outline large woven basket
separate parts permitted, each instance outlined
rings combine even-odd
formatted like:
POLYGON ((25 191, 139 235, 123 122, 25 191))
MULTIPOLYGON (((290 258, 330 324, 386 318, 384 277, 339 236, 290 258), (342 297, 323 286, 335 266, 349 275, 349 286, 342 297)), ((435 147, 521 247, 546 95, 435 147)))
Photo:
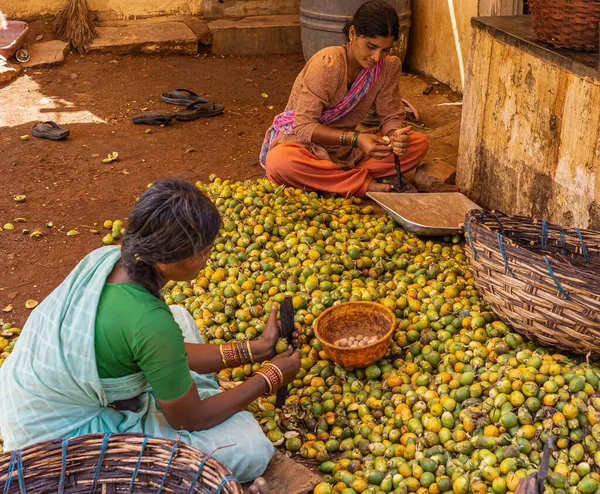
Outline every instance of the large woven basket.
POLYGON ((59 439, 38 443, 23 449, 0 454, 0 492, 7 494, 28 492, 32 494, 57 493, 184 493, 241 494, 243 489, 227 467, 199 450, 181 442, 159 438, 152 438, 139 434, 90 434, 63 440, 59 439))
POLYGON ((530 0, 529 4, 532 17, 533 28, 538 38, 559 48, 583 51, 598 51, 599 45, 600 0, 530 0))
POLYGON ((600 233, 588 230, 564 229, 556 225, 526 217, 509 216, 496 212, 474 210, 467 214, 465 222, 466 249, 476 284, 485 300, 504 321, 511 324, 515 330, 540 344, 587 356, 600 356, 600 233))

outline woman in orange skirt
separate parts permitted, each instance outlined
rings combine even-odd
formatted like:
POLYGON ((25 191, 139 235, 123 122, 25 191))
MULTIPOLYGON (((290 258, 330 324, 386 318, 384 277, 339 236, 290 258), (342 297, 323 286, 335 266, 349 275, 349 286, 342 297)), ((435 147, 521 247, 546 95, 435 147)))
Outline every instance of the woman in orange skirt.
POLYGON ((267 177, 275 183, 333 194, 365 196, 368 191, 390 191, 390 184, 377 183, 375 179, 395 175, 394 153, 401 157, 401 171, 405 173, 415 168, 427 153, 429 145, 426 137, 405 124, 405 111, 399 91, 401 63, 397 57, 388 57, 394 41, 398 39, 399 27, 398 15, 392 6, 381 0, 371 0, 359 8, 345 30, 349 40, 345 45, 325 48, 314 55, 296 79, 285 111, 276 117, 271 128, 267 131, 261 152, 260 163, 266 169, 267 177), (356 128, 366 116, 373 105, 380 120, 378 133, 357 132, 356 128))

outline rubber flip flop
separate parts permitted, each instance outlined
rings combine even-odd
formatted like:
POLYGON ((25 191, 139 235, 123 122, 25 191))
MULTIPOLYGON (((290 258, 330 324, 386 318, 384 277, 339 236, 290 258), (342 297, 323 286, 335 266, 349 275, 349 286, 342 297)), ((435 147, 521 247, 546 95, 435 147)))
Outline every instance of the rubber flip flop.
POLYGON ((415 107, 410 102, 405 99, 402 99, 402 100, 406 114, 407 119, 417 123, 421 123, 421 119, 419 113, 415 107))
POLYGON ((54 140, 60 140, 65 138, 70 135, 70 130, 60 127, 55 121, 47 121, 45 122, 41 122, 33 126, 31 133, 34 137, 43 138, 54 140))
POLYGON ((189 105, 183 110, 176 113, 176 118, 181 121, 189 121, 201 118, 211 117, 223 113, 224 109, 223 105, 212 102, 205 103, 197 102, 189 105))
POLYGON ((180 106, 189 106, 190 104, 199 102, 207 104, 208 100, 189 90, 182 88, 166 93, 161 94, 161 100, 167 103, 180 106))
POLYGON ((134 124, 141 124, 157 126, 170 124, 175 116, 175 112, 158 111, 153 112, 147 112, 133 116, 132 120, 134 124))

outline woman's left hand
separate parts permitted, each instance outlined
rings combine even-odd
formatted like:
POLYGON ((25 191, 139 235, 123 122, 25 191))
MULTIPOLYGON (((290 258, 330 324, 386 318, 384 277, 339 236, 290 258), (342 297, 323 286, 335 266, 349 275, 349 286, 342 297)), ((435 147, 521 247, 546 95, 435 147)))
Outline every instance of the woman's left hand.
MULTIPOLYGON (((277 318, 278 307, 275 304, 272 309, 262 335, 259 339, 252 342, 252 353, 256 362, 262 362, 270 359, 274 357, 276 353, 275 348, 277 342, 280 337, 281 331, 281 326, 277 318)), ((294 330, 293 337, 293 345, 296 349, 298 345, 298 332, 294 330)))
POLYGON ((408 133, 412 129, 411 125, 403 128, 397 129, 393 131, 388 134, 393 148, 393 153, 399 156, 401 156, 406 153, 410 144, 410 137, 408 133))

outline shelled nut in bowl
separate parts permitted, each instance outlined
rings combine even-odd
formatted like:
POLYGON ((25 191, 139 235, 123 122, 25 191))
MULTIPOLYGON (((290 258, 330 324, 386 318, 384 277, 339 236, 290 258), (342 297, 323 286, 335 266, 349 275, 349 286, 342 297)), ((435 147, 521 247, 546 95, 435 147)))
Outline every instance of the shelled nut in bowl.
POLYGON ((374 302, 352 301, 328 308, 316 320, 314 326, 315 337, 321 342, 324 350, 333 361, 347 368, 358 368, 365 367, 382 358, 388 350, 395 328, 396 321, 393 312, 384 306, 374 302), (359 344, 357 336, 362 336, 359 344))

